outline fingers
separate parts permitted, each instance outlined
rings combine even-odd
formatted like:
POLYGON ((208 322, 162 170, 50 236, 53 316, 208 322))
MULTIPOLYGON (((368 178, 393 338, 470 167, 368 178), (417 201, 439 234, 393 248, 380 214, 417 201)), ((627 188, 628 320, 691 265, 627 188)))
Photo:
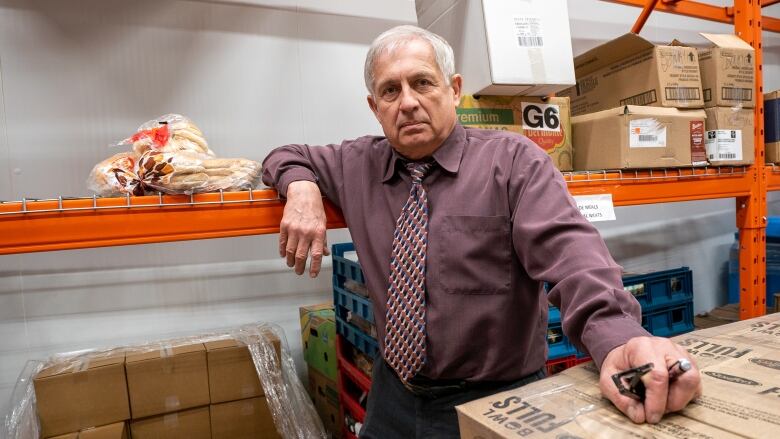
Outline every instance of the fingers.
POLYGON ((611 401, 617 408, 634 422, 639 423, 645 422, 645 414, 643 405, 641 402, 621 394, 611 377, 615 374, 630 367, 627 359, 625 355, 625 345, 616 348, 608 354, 602 365, 599 384, 602 394, 611 401))
MULTIPOLYGON (((684 349, 667 339, 656 337, 636 337, 625 344, 621 353, 625 361, 610 362, 609 367, 616 367, 615 373, 621 370, 653 362, 653 368, 641 378, 645 388, 645 399, 643 403, 626 401, 624 396, 619 394, 613 383, 602 383, 602 391, 615 405, 635 422, 658 423, 664 414, 681 410, 693 399, 701 395, 701 382, 698 370, 684 349), (681 358, 689 359, 692 365, 691 369, 670 381, 668 369, 681 358)), ((604 381, 605 376, 603 372, 600 380, 604 381)))
POLYGON ((667 364, 670 368, 678 359, 687 358, 691 363, 691 369, 679 375, 670 383, 666 406, 666 413, 682 410, 690 401, 697 398, 701 395, 702 389, 701 379, 699 371, 695 363, 680 346, 674 345, 678 352, 677 356, 673 358, 667 357, 667 364))
POLYGON ((325 253, 329 254, 327 251, 327 245, 325 241, 325 233, 317 233, 312 241, 311 250, 311 254, 310 277, 316 278, 320 271, 322 258, 325 253))
POLYGON ((288 186, 287 197, 280 227, 279 250, 280 256, 286 259, 287 267, 294 267, 294 271, 299 275, 304 273, 306 266, 307 259, 311 254, 310 276, 315 277, 320 273, 322 256, 329 254, 326 242, 326 218, 320 192, 316 184, 308 181, 294 181, 288 186))
POLYGON ((611 378, 612 375, 619 372, 617 369, 613 368, 609 370, 603 369, 606 373, 601 375, 600 382, 600 387, 603 395, 607 398, 624 414, 635 423, 641 423, 645 422, 645 413, 642 403, 629 397, 620 394, 617 388, 611 378))

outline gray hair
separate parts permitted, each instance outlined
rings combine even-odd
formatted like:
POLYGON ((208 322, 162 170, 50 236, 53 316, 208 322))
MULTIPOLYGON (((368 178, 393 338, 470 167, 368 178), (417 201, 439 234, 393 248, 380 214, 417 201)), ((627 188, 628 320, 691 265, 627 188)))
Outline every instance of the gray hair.
POLYGON ((364 69, 365 84, 369 92, 373 96, 373 71, 376 60, 381 54, 391 52, 409 42, 416 39, 427 41, 433 48, 437 65, 444 77, 445 83, 449 85, 452 77, 455 73, 453 50, 447 41, 438 35, 427 30, 411 25, 401 25, 388 30, 377 37, 372 43, 366 57, 364 69))

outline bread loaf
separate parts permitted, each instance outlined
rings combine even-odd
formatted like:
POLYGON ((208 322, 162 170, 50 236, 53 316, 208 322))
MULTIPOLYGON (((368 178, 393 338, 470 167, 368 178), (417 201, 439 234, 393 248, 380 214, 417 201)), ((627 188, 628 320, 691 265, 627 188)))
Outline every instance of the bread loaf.
POLYGON ((99 196, 117 196, 126 194, 143 195, 143 190, 141 186, 140 181, 135 171, 137 156, 130 152, 123 152, 114 155, 102 161, 94 166, 88 178, 88 188, 99 196))

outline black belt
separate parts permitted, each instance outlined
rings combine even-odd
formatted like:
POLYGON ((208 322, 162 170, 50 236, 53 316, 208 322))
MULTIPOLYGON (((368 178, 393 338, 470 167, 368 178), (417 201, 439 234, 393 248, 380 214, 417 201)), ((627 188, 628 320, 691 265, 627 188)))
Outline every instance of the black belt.
MULTIPOLYGON (((405 382, 399 378, 399 381, 412 393, 417 396, 432 398, 436 398, 452 394, 473 390, 485 390, 498 389, 509 386, 515 383, 519 384, 529 378, 538 374, 538 372, 533 374, 516 380, 504 381, 471 381, 452 379, 433 379, 423 376, 418 375, 405 382)), ((394 375, 396 373, 387 365, 386 365, 394 375)))

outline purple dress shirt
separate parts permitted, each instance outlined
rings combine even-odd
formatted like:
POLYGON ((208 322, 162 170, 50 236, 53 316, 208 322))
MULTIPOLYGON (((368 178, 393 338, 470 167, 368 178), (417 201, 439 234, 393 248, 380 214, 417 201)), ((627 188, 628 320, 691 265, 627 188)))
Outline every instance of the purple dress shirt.
MULTIPOLYGON (((582 217, 560 174, 546 153, 529 139, 515 133, 465 128, 457 124, 448 139, 432 154, 436 164, 423 183, 428 193, 429 225, 426 287, 427 319, 427 359, 420 374, 433 379, 514 380, 543 368, 547 355, 547 320, 548 300, 561 309, 563 331, 578 348, 590 353, 599 366, 608 352, 635 336, 649 335, 640 325, 641 312, 638 302, 622 288, 622 268, 614 262, 597 230, 582 217), (541 286, 544 280, 552 286, 548 296, 541 286)), ((316 182, 324 195, 341 208, 362 266, 373 304, 380 348, 384 353, 385 319, 394 224, 409 193, 412 181, 403 161, 384 137, 367 136, 328 146, 288 145, 273 150, 263 162, 263 181, 285 194, 289 183, 300 179, 316 182)))

